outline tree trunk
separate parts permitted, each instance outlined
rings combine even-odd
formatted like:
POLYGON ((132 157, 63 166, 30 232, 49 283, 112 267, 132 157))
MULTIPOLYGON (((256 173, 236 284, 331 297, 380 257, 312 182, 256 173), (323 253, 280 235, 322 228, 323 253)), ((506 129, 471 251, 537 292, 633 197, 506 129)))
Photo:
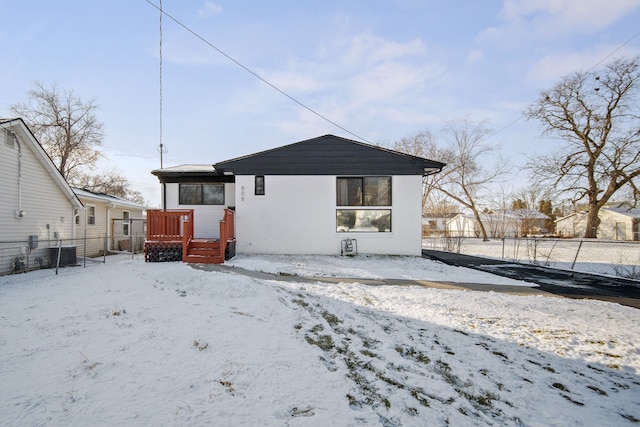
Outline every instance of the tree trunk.
POLYGON ((484 241, 489 241, 486 230, 483 223, 482 222, 479 213, 476 209, 472 209, 475 218, 478 225, 479 225, 483 240, 484 241))
POLYGON ((584 238, 597 238, 597 230, 600 223, 599 215, 599 207, 594 204, 590 204, 588 210, 587 220, 585 232, 584 238))

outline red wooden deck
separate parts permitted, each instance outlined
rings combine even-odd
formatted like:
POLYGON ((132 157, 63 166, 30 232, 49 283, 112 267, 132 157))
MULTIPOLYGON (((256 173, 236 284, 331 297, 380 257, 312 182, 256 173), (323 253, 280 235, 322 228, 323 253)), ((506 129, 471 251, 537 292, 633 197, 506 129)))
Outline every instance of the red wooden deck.
POLYGON ((194 239, 194 225, 193 210, 178 210, 160 209, 147 211, 147 236, 144 247, 145 257, 145 262, 180 261, 191 263, 224 263, 224 259, 229 259, 235 255, 234 210, 225 209, 223 219, 219 222, 220 234, 219 239, 194 239))

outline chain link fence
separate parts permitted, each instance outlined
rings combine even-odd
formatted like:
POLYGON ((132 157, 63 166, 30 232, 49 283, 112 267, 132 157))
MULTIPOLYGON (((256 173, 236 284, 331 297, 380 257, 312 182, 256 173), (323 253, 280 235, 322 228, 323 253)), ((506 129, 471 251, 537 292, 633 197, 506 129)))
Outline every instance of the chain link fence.
POLYGON ((493 239, 489 241, 484 241, 480 238, 441 236, 423 238, 423 248, 492 258, 521 263, 525 263, 562 269, 598 274, 610 275, 640 280, 640 242, 630 241, 621 241, 543 238, 515 238, 493 239))
POLYGON ((0 277, 39 270, 52 270, 55 274, 58 268, 74 266, 86 266, 87 263, 106 262, 107 256, 115 254, 127 254, 132 256, 143 251, 144 243, 144 234, 131 234, 127 236, 121 234, 98 237, 85 237, 69 239, 38 240, 37 235, 25 240, 0 240, 0 277))

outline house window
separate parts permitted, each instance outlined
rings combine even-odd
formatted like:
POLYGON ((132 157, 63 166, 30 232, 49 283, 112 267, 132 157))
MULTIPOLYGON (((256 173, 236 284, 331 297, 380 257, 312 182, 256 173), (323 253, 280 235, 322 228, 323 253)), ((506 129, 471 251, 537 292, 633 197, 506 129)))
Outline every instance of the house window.
POLYGON ((129 236, 130 232, 130 219, 129 221, 130 216, 130 212, 128 211, 124 211, 122 212, 123 220, 123 235, 125 236, 129 236))
POLYGON ((337 180, 337 206, 391 206, 392 202, 391 193, 391 177, 339 177, 337 180))
POLYGON ((255 191, 255 195, 265 195, 265 177, 261 175, 259 176, 255 176, 255 183, 254 187, 255 191))
POLYGON ((336 209, 336 232, 391 232, 391 209, 336 209))
POLYGON ((224 184, 179 184, 179 205, 224 205, 224 184))
POLYGON ((80 216, 79 211, 78 209, 74 209, 74 220, 76 225, 79 225, 80 223, 80 216))
POLYGON ((380 209, 380 207, 392 207, 391 184, 391 177, 337 177, 336 204, 340 207, 351 207, 336 209, 336 232, 391 232, 391 209, 380 209))
POLYGON ((96 206, 88 206, 87 209, 87 224, 90 225, 94 225, 96 224, 95 207, 96 206))

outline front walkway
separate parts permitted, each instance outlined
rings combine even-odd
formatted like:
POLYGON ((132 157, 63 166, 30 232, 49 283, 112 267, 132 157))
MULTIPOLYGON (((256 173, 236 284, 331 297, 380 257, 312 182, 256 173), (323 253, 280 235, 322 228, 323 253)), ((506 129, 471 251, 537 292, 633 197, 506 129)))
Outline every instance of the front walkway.
POLYGON ((594 299, 616 303, 635 308, 640 308, 640 283, 619 278, 568 272, 554 269, 521 264, 445 252, 423 250, 423 257, 437 260, 447 264, 474 269, 509 278, 535 283, 539 287, 499 285, 437 281, 398 279, 378 279, 319 277, 306 277, 294 275, 265 273, 227 265, 205 264, 189 264, 194 268, 206 271, 214 271, 232 274, 237 274, 262 280, 316 283, 359 283, 372 286, 417 286, 428 288, 506 293, 520 296, 533 295, 549 297, 562 297, 578 299, 594 299))

